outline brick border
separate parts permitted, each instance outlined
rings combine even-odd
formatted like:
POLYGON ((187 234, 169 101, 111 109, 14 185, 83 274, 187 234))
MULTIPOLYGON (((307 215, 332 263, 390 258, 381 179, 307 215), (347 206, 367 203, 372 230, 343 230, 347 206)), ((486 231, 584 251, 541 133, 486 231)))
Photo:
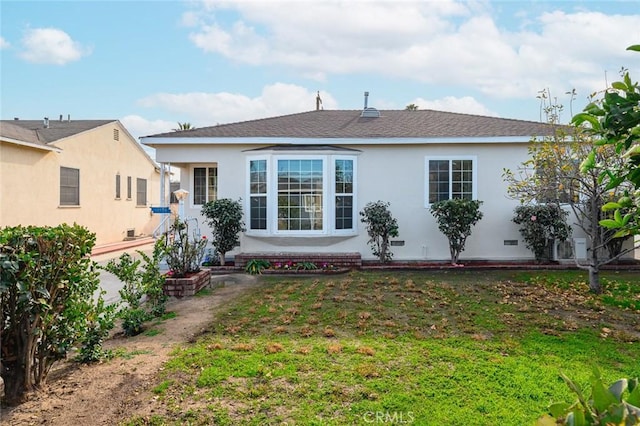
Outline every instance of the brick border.
POLYGON ((203 269, 197 273, 188 277, 180 278, 166 278, 163 287, 164 294, 171 297, 181 298, 187 296, 192 296, 209 284, 210 280, 211 272, 209 269, 203 269))

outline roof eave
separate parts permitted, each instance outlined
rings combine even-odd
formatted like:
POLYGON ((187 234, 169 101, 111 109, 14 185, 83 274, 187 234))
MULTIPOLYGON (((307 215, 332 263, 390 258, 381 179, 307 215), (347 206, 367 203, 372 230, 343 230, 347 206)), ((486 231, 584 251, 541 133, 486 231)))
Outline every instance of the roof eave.
POLYGON ((4 142, 27 147, 40 150, 47 151, 58 152, 56 153, 63 152, 61 148, 54 146, 46 145, 9 138, 3 137, 0 140, 4 142))
POLYGON ((276 144, 281 145, 286 144, 309 145, 323 144, 340 145, 372 145, 405 144, 409 145, 432 144, 441 144, 445 143, 452 144, 521 143, 529 143, 536 135, 527 136, 498 136, 476 137, 400 137, 396 138, 388 137, 356 138, 338 138, 308 137, 304 138, 286 137, 175 137, 166 138, 154 137, 149 138, 145 137, 141 138, 142 144, 152 147, 167 145, 253 145, 276 144))

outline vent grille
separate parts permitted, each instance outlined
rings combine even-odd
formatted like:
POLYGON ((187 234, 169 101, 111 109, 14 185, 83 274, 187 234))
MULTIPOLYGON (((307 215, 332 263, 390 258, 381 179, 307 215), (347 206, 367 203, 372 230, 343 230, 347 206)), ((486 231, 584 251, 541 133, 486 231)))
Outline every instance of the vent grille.
POLYGON ((127 229, 126 234, 127 238, 135 238, 135 229, 127 229))
POLYGON ((361 117, 366 118, 376 118, 380 117, 380 111, 375 108, 371 107, 367 107, 362 111, 361 116, 361 117))
POLYGON ((113 138, 115 141, 119 141, 119 131, 118 129, 114 129, 113 132, 113 138))

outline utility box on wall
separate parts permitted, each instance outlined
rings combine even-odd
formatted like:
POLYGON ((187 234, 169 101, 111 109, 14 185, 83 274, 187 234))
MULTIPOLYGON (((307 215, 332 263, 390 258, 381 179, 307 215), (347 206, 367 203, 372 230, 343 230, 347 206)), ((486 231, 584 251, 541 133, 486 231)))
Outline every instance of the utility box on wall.
POLYGON ((575 238, 565 241, 556 241, 554 245, 553 259, 556 261, 573 261, 575 252, 575 259, 584 260, 587 258, 587 251, 586 238, 575 238))

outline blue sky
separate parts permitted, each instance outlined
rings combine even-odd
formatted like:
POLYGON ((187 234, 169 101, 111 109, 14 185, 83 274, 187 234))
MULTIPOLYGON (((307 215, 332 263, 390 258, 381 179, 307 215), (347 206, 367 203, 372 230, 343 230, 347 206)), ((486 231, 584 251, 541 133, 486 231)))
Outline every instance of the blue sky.
POLYGON ((532 120, 540 120, 539 92, 546 89, 565 106, 564 122, 587 103, 587 97, 616 79, 622 66, 629 69, 634 80, 640 79, 640 54, 624 50, 631 44, 640 44, 640 1, 364 1, 299 0, 295 1, 0 1, 0 118, 33 119, 67 117, 78 119, 119 119, 135 137, 171 130, 183 121, 198 127, 313 110, 318 90, 325 109, 362 109, 364 91, 370 91, 369 105, 381 109, 402 109, 412 102, 423 108, 532 120), (574 88, 577 93, 572 103, 566 93, 574 88))

